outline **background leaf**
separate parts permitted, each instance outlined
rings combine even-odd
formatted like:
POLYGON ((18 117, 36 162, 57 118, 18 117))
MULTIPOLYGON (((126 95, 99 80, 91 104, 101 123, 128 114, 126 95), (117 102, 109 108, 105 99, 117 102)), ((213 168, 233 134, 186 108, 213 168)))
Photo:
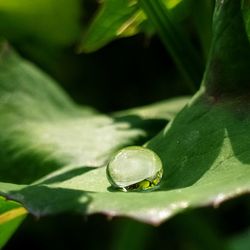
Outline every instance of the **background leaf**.
POLYGON ((60 5, 57 0, 22 0, 21 2, 17 0, 0 0, 0 32, 2 36, 13 42, 25 43, 24 42, 32 43, 36 42, 48 44, 54 46, 65 46, 73 43, 79 35, 80 29, 80 9, 81 5, 79 0, 64 0, 60 1, 60 5))
MULTIPOLYGON (((112 0, 105 0, 101 5, 98 11, 85 34, 81 44, 80 49, 86 52, 92 52, 104 46, 108 43, 117 38, 129 36, 134 35, 141 31, 145 31, 146 33, 150 34, 154 33, 154 29, 151 24, 147 19, 143 11, 139 7, 136 0, 122 0, 118 1, 112 0)), ((164 3, 171 13, 171 18, 178 22, 186 17, 190 10, 191 0, 164 0, 164 3)))
POLYGON ((176 115, 187 103, 190 99, 190 97, 186 96, 182 96, 184 97, 179 97, 173 98, 149 105, 141 107, 138 107, 127 110, 114 113, 115 118, 116 117, 133 116, 138 116, 142 118, 143 119, 155 119, 172 120, 176 115))
POLYGON ((18 227, 26 216, 27 212, 25 209, 15 202, 11 201, 7 201, 1 197, 0 198, 0 246, 1 250, 2 248, 13 234, 18 227))
POLYGON ((102 3, 99 11, 92 22, 85 36, 83 44, 81 47, 82 50, 90 52, 96 50, 111 41, 121 33, 122 27, 123 25, 125 29, 126 22, 129 24, 135 17, 138 8, 135 5, 134 1, 129 1, 123 0, 119 1, 111 0, 107 0, 102 3))

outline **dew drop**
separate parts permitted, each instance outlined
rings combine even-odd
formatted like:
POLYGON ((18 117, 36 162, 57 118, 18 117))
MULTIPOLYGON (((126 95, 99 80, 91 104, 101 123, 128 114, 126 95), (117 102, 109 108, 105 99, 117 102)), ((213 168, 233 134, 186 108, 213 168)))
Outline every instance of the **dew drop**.
POLYGON ((123 191, 135 191, 154 189, 158 186, 162 178, 163 173, 163 169, 161 160, 157 154, 151 150, 144 147, 136 146, 130 146, 122 149, 115 154, 111 159, 107 167, 106 171, 107 177, 109 181, 112 186, 119 189, 123 191))

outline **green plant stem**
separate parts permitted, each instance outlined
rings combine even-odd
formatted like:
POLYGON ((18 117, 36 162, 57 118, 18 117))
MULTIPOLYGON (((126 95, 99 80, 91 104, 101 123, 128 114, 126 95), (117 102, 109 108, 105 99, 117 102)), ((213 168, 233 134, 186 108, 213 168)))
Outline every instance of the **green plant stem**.
POLYGON ((195 49, 177 25, 172 22, 169 16, 168 11, 164 5, 160 0, 140 0, 139 3, 141 7, 152 22, 156 29, 163 43, 171 55, 181 73, 184 76, 187 87, 192 91, 195 91, 201 79, 202 73, 203 72, 202 61, 199 57, 195 49))

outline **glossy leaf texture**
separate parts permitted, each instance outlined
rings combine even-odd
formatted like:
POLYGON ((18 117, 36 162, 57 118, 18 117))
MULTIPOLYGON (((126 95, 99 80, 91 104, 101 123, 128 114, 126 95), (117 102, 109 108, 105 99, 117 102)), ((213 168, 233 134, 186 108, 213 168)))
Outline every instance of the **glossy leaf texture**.
POLYGON ((27 212, 26 209, 25 209, 15 202, 11 201, 7 201, 1 197, 0 198, 0 248, 2 249, 3 247, 21 223, 26 216, 27 212))
MULTIPOLYGON (((85 158, 81 152, 81 157, 75 152, 76 148, 71 148, 68 155, 67 143, 73 138, 78 142, 70 131, 69 139, 59 140, 60 144, 51 143, 51 136, 41 143, 40 136, 46 134, 43 125, 41 129, 38 125, 49 122, 46 116, 46 122, 39 120, 39 124, 29 129, 27 134, 21 132, 22 137, 27 135, 35 141, 26 140, 22 147, 23 151, 30 150, 25 154, 18 148, 13 148, 26 160, 30 153, 42 150, 39 158, 30 160, 35 168, 41 160, 46 168, 45 157, 54 156, 54 162, 60 161, 61 165, 68 165, 50 173, 30 185, 20 185, 0 182, 0 193, 10 199, 19 201, 33 214, 37 216, 73 211, 83 214, 104 213, 110 216, 124 216, 154 224, 158 224, 177 213, 192 208, 210 204, 216 207, 225 200, 250 191, 250 159, 249 155, 250 141, 250 119, 249 90, 246 83, 250 81, 247 73, 250 63, 249 56, 250 50, 244 26, 240 2, 233 0, 217 1, 214 19, 214 38, 207 69, 201 89, 192 99, 158 135, 148 142, 146 146, 156 152, 160 157, 163 163, 165 173, 159 189, 152 192, 130 192, 124 193, 112 189, 106 177, 106 167, 94 168, 90 167, 86 164, 79 164, 78 159, 85 158), (70 162, 61 163, 61 159, 65 159, 66 154, 70 162), (245 57, 237 57, 238 53, 244 53, 245 57), (236 42, 239 46, 233 46, 236 42), (64 148, 60 148, 66 143, 64 148)), ((92 143, 98 141, 98 145, 105 145, 104 137, 109 131, 95 133, 88 127, 81 126, 80 133, 73 133, 78 135, 88 131, 89 137, 84 142, 82 137, 81 142, 93 149, 92 143)), ((59 116, 66 116, 67 112, 60 113, 61 108, 59 104, 59 110, 51 112, 56 114, 56 122, 52 117, 48 128, 53 122, 53 132, 61 137, 67 130, 62 130, 58 124, 64 124, 64 120, 58 119, 59 116)), ((131 138, 138 136, 143 131, 135 129, 132 134, 128 143, 133 143, 131 138)), ((112 136, 111 142, 121 140, 112 136)), ((13 144, 8 144, 16 146, 17 141, 13 138, 13 144)), ((112 142, 110 148, 114 149, 112 142)), ((109 154, 106 154, 106 161, 109 154)), ((17 107, 13 107, 14 112, 17 107)), ((121 147, 123 143, 118 143, 121 147)))
MULTIPOLYGON (((99 49, 117 38, 130 36, 142 31, 150 35, 150 34, 154 33, 154 29, 144 13, 140 8, 136 0, 122 0, 118 1, 114 0, 104 0, 100 5, 99 9, 91 22, 89 27, 83 37, 80 47, 80 51, 88 52, 92 52, 99 49)), ((191 9, 191 4, 192 0, 164 0, 164 3, 169 11, 171 17, 174 21, 178 22, 187 16, 191 9)))
POLYGON ((78 38, 80 31, 80 25, 81 5, 79 0, 61 0, 60 4, 55 0, 24 0, 20 1, 16 0, 0 0, 0 32, 2 37, 4 37, 10 41, 15 42, 20 44, 25 42, 30 44, 36 43, 47 44, 53 46, 64 46, 71 45, 78 38))

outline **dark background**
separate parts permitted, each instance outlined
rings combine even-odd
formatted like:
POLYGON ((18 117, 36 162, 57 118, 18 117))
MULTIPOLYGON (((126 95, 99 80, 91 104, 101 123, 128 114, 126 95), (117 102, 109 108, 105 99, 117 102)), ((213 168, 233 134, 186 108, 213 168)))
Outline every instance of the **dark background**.
POLYGON ((174 96, 192 94, 186 86, 173 63, 166 50, 159 39, 155 36, 148 38, 143 35, 137 35, 132 37, 120 39, 113 42, 95 52, 89 54, 83 53, 79 54, 75 52, 75 47, 73 46, 57 52, 43 51, 43 48, 36 48, 42 52, 29 53, 17 44, 20 53, 27 58, 31 60, 57 80, 73 99, 80 104, 89 105, 94 107, 103 112, 109 112, 147 104, 174 96))

